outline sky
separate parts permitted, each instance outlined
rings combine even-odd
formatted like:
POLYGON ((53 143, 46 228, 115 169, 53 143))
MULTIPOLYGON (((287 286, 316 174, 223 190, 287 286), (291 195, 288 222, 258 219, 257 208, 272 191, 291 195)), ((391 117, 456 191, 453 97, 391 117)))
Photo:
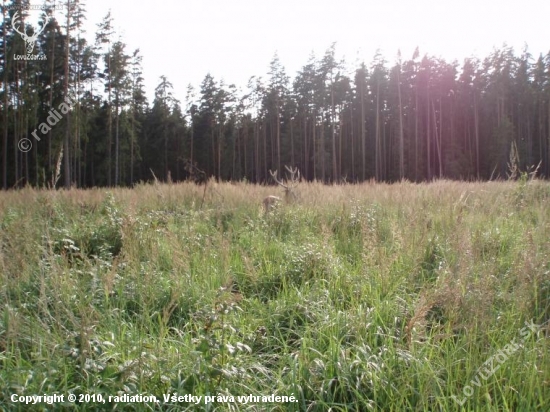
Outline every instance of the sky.
POLYGON ((550 0, 362 0, 269 0, 159 0, 146 2, 133 0, 87 0, 86 38, 93 43, 97 26, 110 9, 114 20, 114 27, 130 53, 137 48, 141 50, 147 94, 151 101, 162 74, 174 85, 174 94, 183 104, 188 83, 197 89, 207 73, 226 83, 244 87, 252 75, 268 78, 269 64, 276 52, 291 79, 306 64, 312 53, 321 58, 332 43, 336 41, 336 58, 346 60, 350 70, 363 60, 368 66, 378 48, 391 65, 400 49, 404 59, 411 58, 415 48, 419 47, 420 53, 460 62, 472 55, 482 58, 505 43, 520 53, 526 43, 534 57, 550 52, 550 0))

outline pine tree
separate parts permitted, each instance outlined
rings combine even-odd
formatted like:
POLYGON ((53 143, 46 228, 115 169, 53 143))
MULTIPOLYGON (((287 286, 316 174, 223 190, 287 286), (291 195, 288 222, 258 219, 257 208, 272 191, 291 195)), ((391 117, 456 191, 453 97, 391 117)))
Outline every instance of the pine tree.
POLYGON ((102 73, 100 73, 100 78, 104 81, 108 99, 108 103, 107 108, 108 112, 107 123, 107 186, 111 186, 112 178, 112 87, 112 76, 113 72, 111 67, 112 63, 112 56, 111 51, 113 40, 114 31, 113 28, 113 20, 109 11, 103 20, 98 26, 98 30, 96 34, 96 40, 95 45, 96 53, 102 54, 105 67, 102 73))
POLYGON ((114 43, 109 57, 110 63, 110 71, 113 73, 108 76, 110 81, 108 88, 112 91, 113 95, 115 126, 115 172, 114 185, 118 187, 120 170, 119 167, 120 145, 120 112, 127 103, 131 95, 131 81, 128 72, 129 57, 125 52, 125 44, 120 41, 114 43))
POLYGON ((278 170, 281 170, 281 134, 282 112, 288 93, 288 83, 289 79, 284 69, 276 52, 270 64, 270 69, 269 73, 270 77, 264 104, 265 109, 268 114, 269 119, 272 141, 274 136, 275 143, 271 145, 275 155, 275 161, 272 166, 278 170))
POLYGON ((129 184, 133 186, 134 180, 135 162, 141 159, 138 142, 139 140, 138 136, 141 134, 143 124, 147 110, 147 100, 144 89, 141 64, 142 60, 139 49, 136 49, 132 55, 130 66, 131 90, 131 99, 128 113, 129 119, 130 163, 129 184))

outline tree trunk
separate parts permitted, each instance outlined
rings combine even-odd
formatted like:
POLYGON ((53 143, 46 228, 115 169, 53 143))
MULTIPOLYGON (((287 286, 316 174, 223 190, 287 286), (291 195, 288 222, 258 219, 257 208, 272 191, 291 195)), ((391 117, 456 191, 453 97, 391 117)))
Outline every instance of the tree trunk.
POLYGON ((338 179, 337 158, 336 145, 336 141, 335 118, 335 113, 334 94, 333 85, 331 81, 331 118, 332 152, 332 181, 337 183, 338 179))
MULTIPOLYGON (((52 49, 50 59, 50 80, 49 87, 50 85, 49 94, 49 108, 51 109, 53 106, 53 101, 54 79, 54 74, 55 66, 54 68, 55 56, 56 33, 55 29, 51 32, 53 33, 52 44, 52 49)), ((54 174, 52 166, 52 132, 51 128, 48 132, 48 173, 54 174)))
POLYGON ((193 164, 194 157, 194 124, 193 113, 191 114, 190 131, 190 161, 193 166, 194 162, 193 164))
POLYGON ((361 104, 361 134, 362 156, 362 180, 365 181, 366 179, 366 144, 365 121, 365 116, 364 93, 364 88, 361 84, 360 94, 361 104))
POLYGON ((379 96, 380 86, 380 82, 378 79, 377 87, 376 104, 375 127, 375 171, 376 180, 380 182, 382 165, 381 152, 380 129, 379 96))
POLYGON ((400 76, 401 66, 399 66, 398 77, 398 93, 399 115, 399 176, 400 180, 404 180, 404 141, 403 120, 402 104, 401 89, 401 85, 400 76))
POLYGON ((418 140, 419 132, 418 134, 419 118, 418 97, 418 86, 415 91, 415 181, 418 182, 418 168, 419 164, 418 160, 419 144, 418 140))
POLYGON ((321 159, 322 177, 322 181, 324 182, 326 181, 326 177, 325 146, 325 141, 324 134, 325 136, 324 119, 322 115, 322 118, 320 128, 320 153, 321 159))
POLYGON ((214 177, 216 174, 216 148, 214 130, 214 126, 212 123, 211 128, 211 146, 212 158, 211 173, 214 177))
POLYGON ((277 102, 276 123, 276 134, 277 154, 277 170, 280 170, 281 166, 281 155, 280 134, 280 112, 278 100, 277 98, 277 102))
POLYGON ((474 90, 474 117, 475 139, 475 147, 476 169, 476 177, 479 181, 480 175, 480 168, 479 145, 479 119, 477 103, 477 99, 474 90))
POLYGON ((338 167, 337 172, 338 180, 339 182, 342 176, 342 141, 343 135, 342 137, 343 129, 343 115, 342 110, 340 110, 339 115, 339 144, 338 157, 339 155, 338 162, 338 167))
POLYGON ((355 175, 355 156, 354 152, 355 148, 354 133, 354 128, 353 107, 353 103, 350 103, 350 121, 349 125, 350 129, 350 138, 351 144, 350 142, 351 152, 351 175, 353 180, 355 180, 356 176, 355 175))
POLYGON ((294 143, 293 124, 292 118, 291 116, 289 120, 290 122, 290 130, 291 150, 291 167, 295 167, 295 160, 294 147, 294 143))
POLYGON ((132 105, 132 109, 133 113, 132 114, 131 127, 130 150, 130 186, 133 186, 134 176, 134 151, 135 129, 136 116, 135 109, 135 100, 132 105))
MULTIPOLYGON (((14 153, 14 187, 17 187, 19 180, 19 152, 17 146, 17 137, 20 129, 20 125, 19 121, 20 111, 16 110, 13 110, 13 115, 14 127, 13 131, 14 153)), ((16 66, 15 77, 16 91, 15 95, 13 99, 13 103, 12 107, 20 107, 21 101, 19 85, 18 71, 16 66)))
POLYGON ((76 174, 75 179, 77 183, 77 187, 82 187, 82 165, 81 142, 81 136, 80 101, 81 79, 81 66, 82 46, 80 36, 81 25, 79 19, 80 15, 77 10, 77 23, 76 27, 78 28, 77 37, 77 67, 76 90, 75 114, 76 134, 75 138, 77 150, 75 152, 76 174))
POLYGON ((248 152, 247 143, 249 139, 249 128, 248 119, 246 118, 244 119, 243 138, 243 147, 244 169, 244 176, 247 180, 248 181, 250 180, 250 176, 248 174, 248 152))
MULTIPOLYGON (((66 115, 66 129, 65 131, 63 159, 64 165, 64 186, 66 190, 71 188, 70 152, 70 147, 69 142, 70 138, 71 118, 70 110, 66 115)), ((66 46, 64 64, 64 96, 65 100, 69 100, 69 59, 70 37, 70 28, 71 6, 71 0, 67 0, 67 14, 66 37, 66 46)))
POLYGON ((116 101, 115 106, 115 183, 115 187, 119 185, 119 100, 118 91, 116 91, 115 96, 116 101))
POLYGON ((108 64, 108 119, 108 147, 107 151, 108 161, 108 168, 107 185, 110 187, 112 184, 111 177, 112 179, 112 100, 111 96, 112 90, 111 60, 111 52, 110 43, 109 41, 108 58, 107 60, 108 64))
POLYGON ((254 138, 255 146, 254 148, 255 152, 254 156, 255 162, 255 183, 260 183, 260 149, 259 126, 259 120, 257 119, 255 120, 254 129, 254 138))
POLYGON ((426 88, 427 96, 427 129, 426 140, 427 162, 427 178, 429 182, 432 178, 431 173, 431 167, 430 144, 430 124, 431 120, 430 111, 430 100, 429 85, 429 81, 428 79, 426 88))
POLYGON ((218 144, 217 151, 218 149, 217 158, 218 163, 217 168, 218 173, 217 176, 217 180, 220 181, 221 177, 221 154, 223 127, 223 123, 220 123, 219 129, 218 144))
MULTIPOLYGON (((443 177, 442 176, 441 154, 440 139, 438 132, 437 118, 435 108, 434 102, 432 101, 433 118, 434 126, 434 133, 436 144, 436 148, 438 157, 439 173, 439 178, 443 177)), ((440 130, 439 133, 441 133, 440 130)), ((440 115, 441 117, 441 112, 440 115)))
POLYGON ((547 169, 547 175, 550 174, 550 99, 548 102, 548 114, 547 119, 548 123, 548 127, 547 134, 548 132, 547 151, 546 161, 547 169))
MULTIPOLYGON (((2 152, 3 168, 3 184, 2 186, 4 190, 7 190, 7 175, 8 171, 7 166, 8 137, 8 71, 7 46, 6 31, 4 26, 3 35, 3 43, 4 65, 3 88, 4 92, 3 115, 3 148, 2 152)), ((5 14, 5 7, 2 7, 4 25, 7 20, 5 14)))
POLYGON ((312 118, 312 143, 311 147, 312 151, 313 163, 312 168, 313 166, 313 179, 317 181, 317 152, 316 131, 316 114, 314 111, 312 118))
POLYGON ((304 170, 306 178, 306 179, 310 179, 309 172, 309 143, 307 125, 308 124, 307 119, 307 114, 304 114, 303 128, 304 144, 303 142, 304 150, 304 159, 303 157, 304 165, 304 170))
POLYGON ((264 118, 262 130, 263 128, 264 152, 263 173, 263 174, 262 178, 267 179, 268 158, 267 157, 267 132, 266 121, 264 118))

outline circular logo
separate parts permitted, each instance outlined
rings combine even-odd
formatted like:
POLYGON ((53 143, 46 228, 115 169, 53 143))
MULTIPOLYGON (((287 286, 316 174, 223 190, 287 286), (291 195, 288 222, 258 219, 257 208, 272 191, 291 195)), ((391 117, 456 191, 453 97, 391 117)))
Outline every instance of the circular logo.
POLYGON ((18 143, 18 147, 21 152, 25 153, 29 152, 32 148, 32 144, 31 140, 27 138, 22 138, 24 139, 20 139, 18 143))

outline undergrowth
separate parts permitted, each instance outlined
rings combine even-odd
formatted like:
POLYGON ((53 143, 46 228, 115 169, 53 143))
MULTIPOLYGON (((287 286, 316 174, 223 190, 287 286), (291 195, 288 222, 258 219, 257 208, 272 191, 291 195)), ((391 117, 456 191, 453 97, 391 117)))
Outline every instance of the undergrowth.
MULTIPOLYGON (((550 319, 550 185, 538 181, 462 183, 444 181, 425 184, 323 186, 319 184, 299 185, 300 202, 279 206, 266 215, 259 207, 269 188, 243 184, 211 184, 202 205, 203 189, 189 184, 140 186, 132 190, 125 189, 58 192, 31 190, 0 193, 0 407, 6 410, 50 410, 48 404, 26 405, 12 401, 12 395, 102 394, 106 403, 77 403, 78 410, 355 411, 542 411, 550 409, 549 323, 550 319), (236 397, 273 395, 294 396, 296 402, 239 402, 236 397), (116 403, 107 396, 156 395, 159 403, 116 403), (164 395, 221 396, 209 404, 164 400, 164 395), (494 362, 491 374, 484 368, 494 362)), ((70 410, 74 405, 66 401, 55 408, 70 410)))

